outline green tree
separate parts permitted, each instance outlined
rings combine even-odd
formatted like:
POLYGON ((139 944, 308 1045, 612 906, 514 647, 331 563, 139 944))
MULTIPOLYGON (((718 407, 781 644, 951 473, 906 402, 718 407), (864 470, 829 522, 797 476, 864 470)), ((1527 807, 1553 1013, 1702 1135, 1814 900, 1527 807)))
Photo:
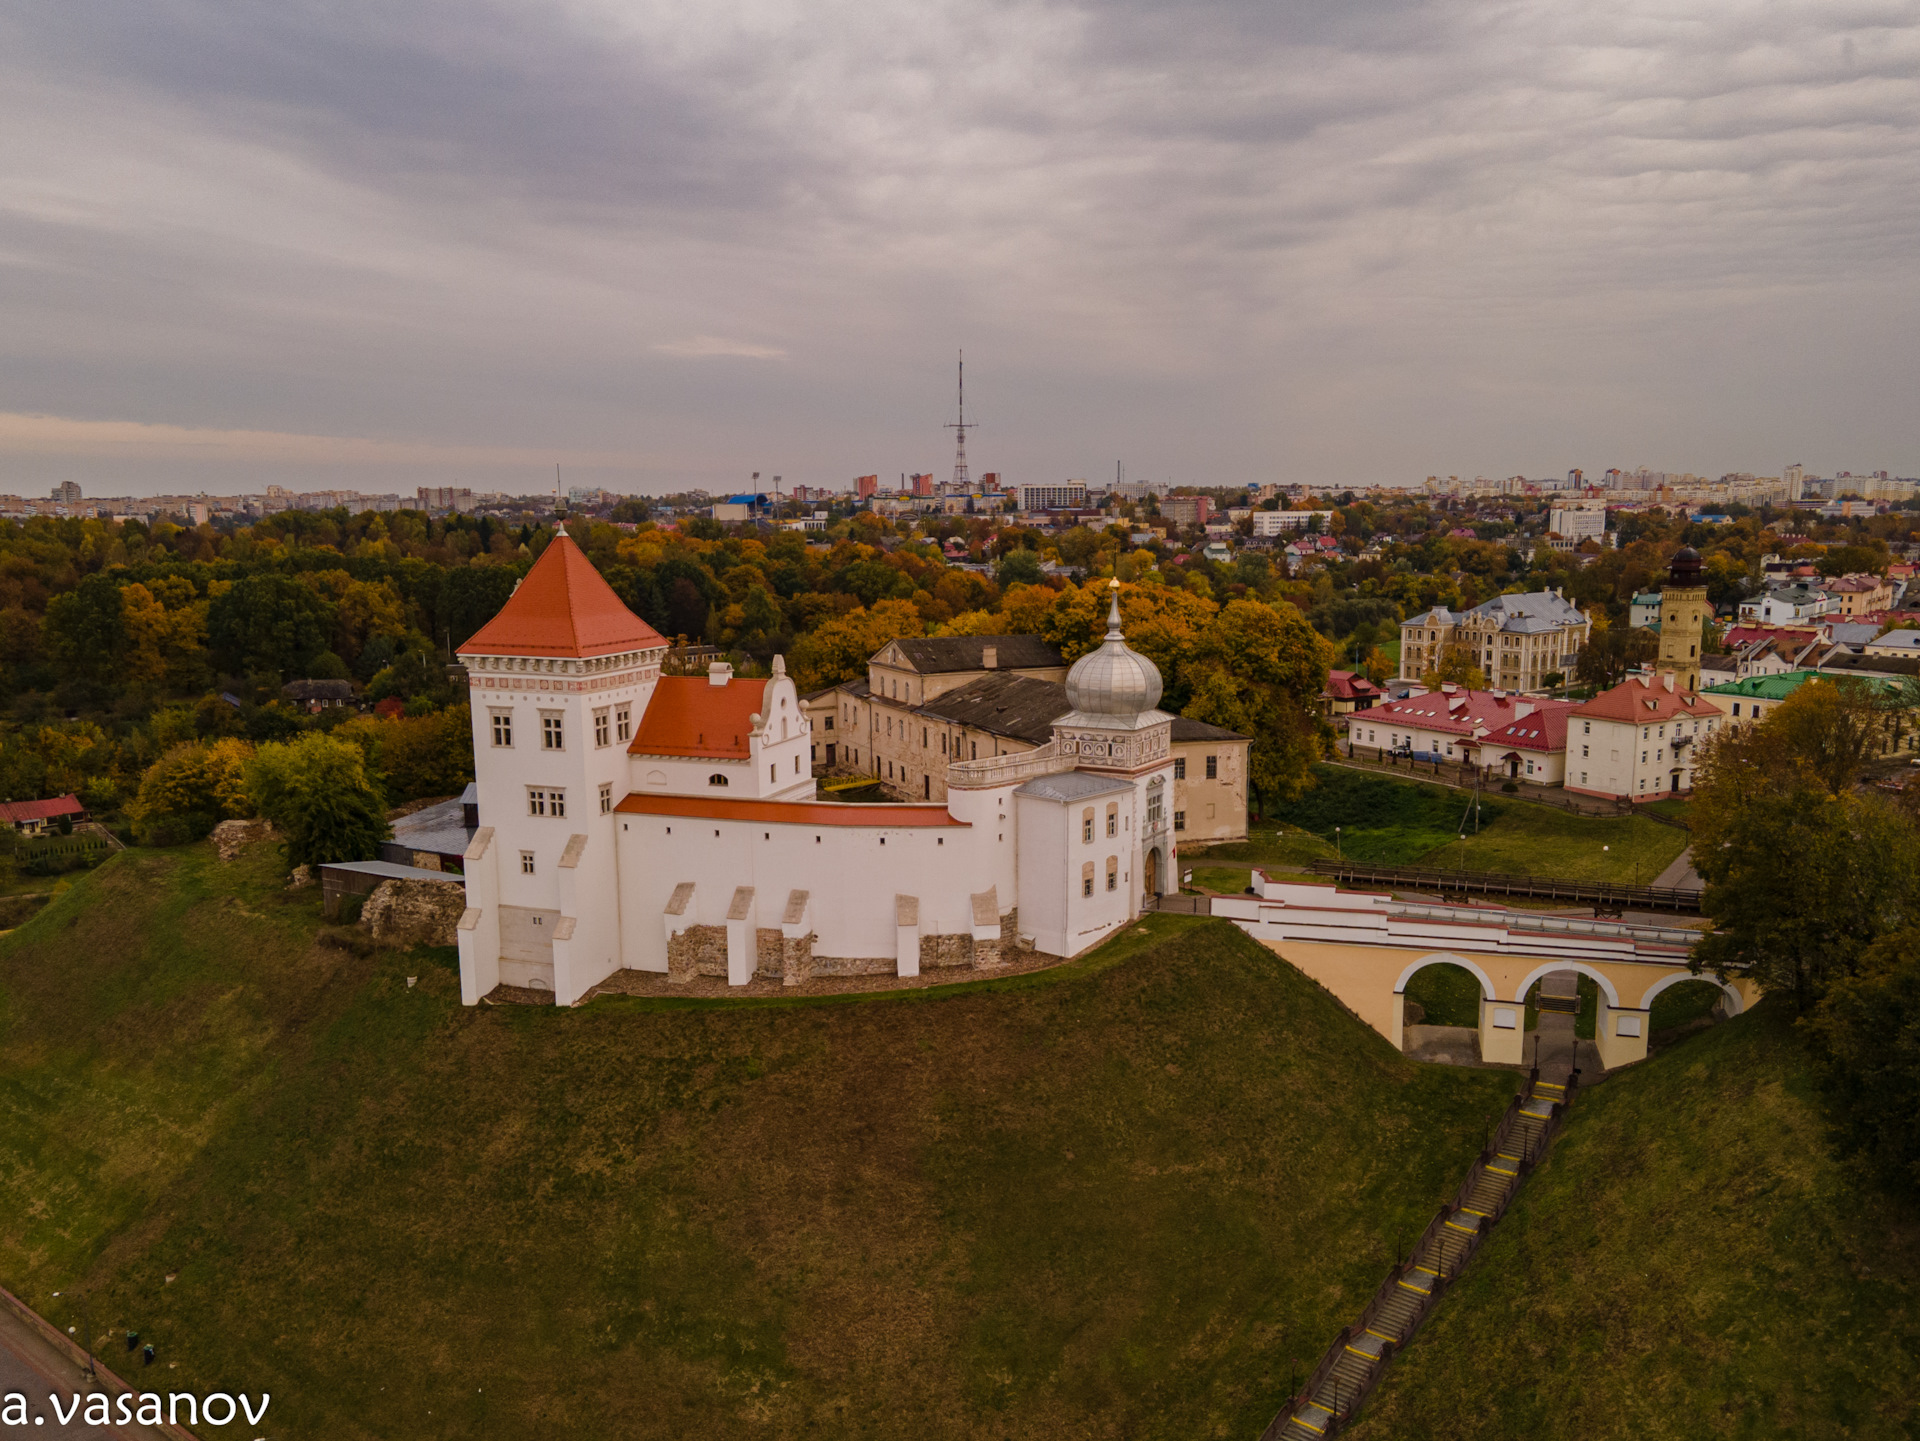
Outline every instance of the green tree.
POLYGON ((1842 1150, 1860 1157, 1890 1188, 1912 1195, 1920 1194, 1920 928, 1909 926, 1884 938, 1867 953, 1857 974, 1836 979, 1806 1026, 1842 1150))
POLYGON ((391 832, 384 815, 385 800, 369 776, 362 752, 353 745, 320 732, 309 732, 290 742, 262 745, 244 770, 248 796, 259 814, 273 822, 284 834, 288 867, 372 859, 391 832))
POLYGON ((996 582, 1003 590, 1014 585, 1038 585, 1044 578, 1040 557, 1036 551, 1023 548, 1010 551, 1001 560, 996 570, 996 582))
POLYGON ((1310 767, 1320 757, 1321 739, 1317 702, 1331 665, 1331 648, 1292 604, 1267 605, 1243 600, 1229 602, 1199 634, 1180 670, 1191 695, 1183 714, 1250 736, 1249 781, 1262 804, 1295 798, 1310 784, 1310 767))
POLYGON ((249 743, 232 737, 206 742, 184 742, 170 747, 145 773, 130 811, 137 841, 143 845, 176 845, 204 837, 220 819, 244 817, 254 813, 244 780, 245 768, 253 753, 249 743))
POLYGON ((127 637, 119 584, 105 574, 87 576, 73 589, 55 596, 47 603, 43 641, 49 653, 69 674, 81 680, 104 683, 117 678, 125 658, 127 637))
POLYGON ((317 657, 328 651, 333 630, 332 606, 311 587, 285 575, 259 574, 241 579, 213 600, 208 617, 208 643, 222 667, 232 674, 270 673, 280 677, 303 676, 317 657))

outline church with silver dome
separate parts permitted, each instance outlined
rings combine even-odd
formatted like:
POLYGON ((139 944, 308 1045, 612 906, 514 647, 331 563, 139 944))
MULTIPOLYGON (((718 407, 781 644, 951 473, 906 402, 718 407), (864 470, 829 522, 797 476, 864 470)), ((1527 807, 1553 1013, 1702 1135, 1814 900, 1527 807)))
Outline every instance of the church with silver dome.
POLYGON ((600 991, 686 985, 770 988, 844 977, 994 970, 1027 955, 1075 957, 1127 925, 1161 892, 1175 888, 1173 716, 1159 709, 1163 680, 1153 663, 1126 644, 1115 586, 1103 644, 1073 663, 1064 680, 1068 706, 1045 743, 1018 753, 950 759, 942 798, 861 804, 822 800, 808 762, 814 723, 778 657, 770 678, 738 678, 722 663, 701 677, 663 674, 666 642, 629 611, 562 531, 494 619, 463 646, 473 715, 478 823, 463 859, 466 908, 458 927, 463 1001, 476 1005, 501 988, 570 1006, 600 991))

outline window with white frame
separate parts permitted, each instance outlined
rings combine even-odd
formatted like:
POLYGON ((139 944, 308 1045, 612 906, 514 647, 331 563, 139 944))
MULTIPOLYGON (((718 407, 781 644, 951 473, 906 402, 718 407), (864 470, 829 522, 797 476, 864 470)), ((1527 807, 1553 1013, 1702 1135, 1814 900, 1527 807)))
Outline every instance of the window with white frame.
POLYGON ((532 876, 535 872, 534 852, 530 851, 520 851, 521 873, 532 876))
POLYGON ((1208 754, 1205 758, 1205 778, 1209 780, 1217 779, 1217 756, 1208 754))
POLYGON ((563 749, 563 713, 556 711, 542 711, 541 718, 542 749, 550 751, 557 751, 563 749))
POLYGON ((622 742, 630 741, 632 733, 630 704, 621 704, 615 707, 615 739, 622 742))
POLYGON ((1173 814, 1173 828, 1177 833, 1185 830, 1186 819, 1184 810, 1176 810, 1173 814))
POLYGON ((1106 890, 1111 893, 1118 889, 1118 872, 1117 857, 1110 856, 1107 860, 1106 881, 1106 890))
POLYGON ((1106 817, 1106 836, 1111 838, 1118 836, 1118 803, 1111 803, 1107 806, 1106 817))
POLYGON ((1088 807, 1083 813, 1082 821, 1083 843, 1090 844, 1094 838, 1094 811, 1088 807))
POLYGON ((1091 897, 1094 893, 1095 878, 1093 864, 1091 862, 1083 864, 1082 881, 1082 889, 1083 897, 1091 897))
POLYGON ((547 787, 529 787, 528 793, 529 814, 533 816, 549 816, 557 818, 565 818, 565 793, 563 789, 547 787))
POLYGON ((611 744, 611 723, 610 710, 607 706, 594 709, 593 716, 594 742, 597 748, 603 748, 611 744))
POLYGON ((1174 779, 1183 781, 1186 777, 1186 761, 1184 757, 1174 759, 1174 779))
POLYGON ((512 744, 512 715, 509 709, 493 709, 491 713, 491 725, 492 745, 497 748, 510 748, 512 744))
POLYGON ((602 783, 599 787, 600 813, 605 814, 611 813, 613 806, 613 798, 612 794, 613 788, 611 783, 602 783))

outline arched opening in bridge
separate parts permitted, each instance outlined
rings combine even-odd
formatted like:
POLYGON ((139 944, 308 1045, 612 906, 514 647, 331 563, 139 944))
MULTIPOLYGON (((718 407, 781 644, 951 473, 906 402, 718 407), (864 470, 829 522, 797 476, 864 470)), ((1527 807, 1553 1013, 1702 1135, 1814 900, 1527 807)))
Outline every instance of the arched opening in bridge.
POLYGON ((1738 992, 1710 977, 1676 976, 1664 979, 1649 989, 1641 1004, 1647 1008, 1649 1038, 1652 1043, 1662 1045, 1670 1044, 1697 1030, 1739 1013, 1743 1007, 1738 992))
POLYGON ((1492 999, 1495 990, 1483 970, 1463 958, 1440 954, 1421 958, 1400 977, 1395 1002, 1400 1011, 1401 1048, 1405 1054, 1433 1061, 1463 1063, 1480 1059, 1479 1034, 1483 1018, 1483 1003, 1492 999))

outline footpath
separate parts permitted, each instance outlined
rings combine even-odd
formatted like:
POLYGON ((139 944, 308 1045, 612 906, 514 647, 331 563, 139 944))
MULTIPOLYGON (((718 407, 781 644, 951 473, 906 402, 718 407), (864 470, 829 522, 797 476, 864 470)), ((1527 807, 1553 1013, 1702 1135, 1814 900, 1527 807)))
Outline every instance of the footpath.
POLYGON ((13 1392, 25 1396, 34 1441, 195 1441, 184 1428, 116 1424, 105 1427, 84 1424, 77 1412, 71 1422, 62 1426, 49 1398, 58 1397, 62 1407, 71 1406, 76 1395, 82 1398, 98 1393, 113 1399, 132 1389, 96 1359, 96 1376, 88 1376, 82 1349, 8 1292, 0 1291, 0 1399, 13 1392))

